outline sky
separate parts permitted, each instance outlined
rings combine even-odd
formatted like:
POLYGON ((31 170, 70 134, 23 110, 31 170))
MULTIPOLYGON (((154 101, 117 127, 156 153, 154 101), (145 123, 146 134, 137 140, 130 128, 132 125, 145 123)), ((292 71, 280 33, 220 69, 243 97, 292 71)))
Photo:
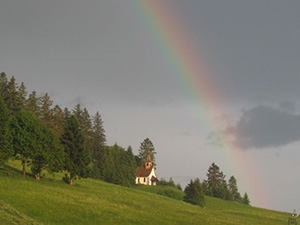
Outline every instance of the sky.
POLYGON ((277 210, 290 212, 294 209, 300 212, 300 181, 298 172, 300 168, 300 99, 300 24, 300 1, 262 0, 243 1, 237 0, 184 0, 151 1, 155 7, 146 9, 152 5, 146 0, 71 0, 40 1, 36 0, 1 0, 0 5, 0 70, 6 73, 8 77, 15 76, 18 83, 24 82, 29 92, 35 90, 40 96, 48 92, 56 105, 72 108, 79 103, 93 114, 99 111, 103 119, 108 145, 116 143, 126 148, 131 145, 136 154, 142 141, 147 137, 151 139, 157 152, 156 158, 158 178, 174 179, 184 185, 196 176, 202 180, 206 178, 206 172, 211 163, 215 162, 228 178, 233 175, 237 178, 239 189, 242 194, 247 191, 252 205, 277 210), (174 55, 180 56, 185 47, 190 51, 182 57, 186 64, 169 63, 174 55), (201 70, 192 73, 187 70, 189 60, 201 70), (172 24, 177 32, 168 32, 166 24, 172 24), (214 95, 216 102, 209 99, 207 93, 214 95), (165 17, 158 15, 162 8, 166 13, 165 17), (224 139, 227 143, 228 149, 224 151, 224 139), (161 26, 161 31, 155 30, 155 26, 161 26), (182 42, 172 42, 178 39, 182 42))

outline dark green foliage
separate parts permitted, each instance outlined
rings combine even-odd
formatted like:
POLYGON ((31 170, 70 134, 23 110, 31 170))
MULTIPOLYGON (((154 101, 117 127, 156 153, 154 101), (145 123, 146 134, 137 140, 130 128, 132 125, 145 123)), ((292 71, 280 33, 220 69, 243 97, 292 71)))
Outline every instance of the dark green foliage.
POLYGON ((203 192, 201 186, 200 180, 198 178, 193 181, 192 179, 190 182, 186 187, 184 191, 186 195, 184 197, 184 201, 188 202, 189 203, 203 207, 205 206, 205 200, 203 192))
POLYGON ((124 186, 132 186, 135 182, 135 173, 136 165, 134 157, 131 148, 125 149, 116 144, 113 146, 108 146, 103 149, 100 153, 98 164, 99 171, 100 175, 100 178, 106 181, 124 186))
POLYGON ((94 177, 96 178, 99 178, 105 180, 103 181, 112 182, 115 180, 115 161, 109 147, 104 147, 102 151, 99 152, 99 154, 97 164, 97 169, 99 173, 98 177, 94 177))
POLYGON ((54 134, 51 129, 47 127, 45 123, 32 113, 27 111, 20 111, 15 114, 12 120, 13 144, 13 148, 16 156, 20 158, 22 162, 23 166, 23 173, 25 176, 25 167, 27 162, 30 161, 32 165, 31 170, 35 175, 38 180, 42 169, 47 169, 51 171, 57 171, 60 167, 62 162, 63 152, 62 148, 60 147, 58 138, 54 134))
POLYGON ((8 108, 9 109, 13 112, 16 112, 20 110, 21 108, 20 104, 20 100, 19 95, 17 90, 18 88, 14 76, 13 76, 8 83, 6 88, 4 91, 4 100, 8 108))
POLYGON ((40 106, 39 108, 40 102, 40 98, 36 96, 36 92, 34 90, 29 96, 27 100, 26 99, 25 110, 26 110, 31 112, 38 116, 40 116, 40 106))
POLYGON ((90 158, 90 161, 92 161, 92 151, 91 147, 92 137, 92 124, 90 116, 87 109, 86 108, 83 110, 81 109, 80 104, 77 104, 73 111, 73 115, 75 116, 79 123, 82 134, 84 138, 84 147, 87 151, 89 153, 88 157, 90 158))
POLYGON ((60 137, 62 134, 64 130, 65 121, 64 118, 64 114, 61 108, 57 105, 56 104, 52 111, 52 129, 54 130, 58 137, 60 137))
POLYGON ((52 108, 53 102, 50 98, 50 97, 47 92, 45 95, 41 97, 40 104, 40 117, 49 127, 53 128, 53 122, 52 124, 53 119, 52 108))
POLYGON ((176 186, 177 189, 181 191, 182 191, 182 188, 180 183, 179 182, 176 186))
POLYGON ((24 109, 26 104, 26 100, 27 94, 26 88, 23 82, 22 82, 19 88, 18 89, 18 104, 20 109, 24 109))
POLYGON ((214 163, 213 162, 211 166, 210 166, 206 175, 207 175, 207 180, 205 181, 207 185, 207 188, 206 193, 211 196, 219 198, 226 199, 227 193, 227 187, 225 177, 225 175, 221 172, 219 167, 214 163))
POLYGON ((38 128, 38 124, 36 123, 36 119, 33 114, 29 112, 22 111, 18 113, 17 113, 13 116, 11 125, 13 137, 13 144, 14 154, 21 160, 23 167, 23 174, 25 177, 26 168, 26 164, 32 157, 32 151, 34 151, 38 146, 37 142, 39 133, 38 128))
POLYGON ((92 129, 89 133, 90 137, 89 138, 90 140, 88 145, 91 156, 90 175, 91 177, 96 178, 100 178, 100 169, 98 166, 100 158, 101 152, 104 148, 106 140, 105 133, 103 126, 103 123, 99 112, 97 112, 95 116, 92 117, 92 129))
POLYGON ((242 203, 246 205, 250 205, 250 201, 248 197, 248 195, 249 194, 245 193, 242 200, 242 203))
POLYGON ((105 131, 103 127, 103 122, 102 120, 99 112, 97 112, 94 117, 93 115, 92 126, 92 140, 91 147, 94 158, 97 158, 98 152, 105 146, 106 140, 105 131))
POLYGON ((159 190, 157 193, 157 194, 165 196, 171 198, 179 200, 183 200, 183 198, 182 194, 175 189, 161 189, 163 190, 159 190))
POLYGON ((139 150, 138 158, 139 157, 141 159, 143 166, 147 158, 148 152, 149 150, 151 154, 152 164, 155 165, 155 156, 156 152, 154 146, 152 142, 149 138, 146 138, 141 144, 139 150))
POLYGON ((36 150, 32 152, 32 163, 31 170, 38 180, 42 170, 42 169, 46 169, 49 171, 54 172, 58 172, 61 168, 62 170, 64 152, 62 147, 56 134, 49 128, 48 128, 44 122, 40 120, 39 123, 39 133, 40 131, 39 138, 39 147, 35 149, 36 150))
POLYGON ((241 196, 239 192, 238 193, 237 181, 235 177, 233 176, 231 176, 228 182, 228 187, 230 194, 231 199, 228 200, 238 201, 236 202, 241 202, 241 196))
POLYGON ((61 141, 64 147, 65 151, 65 156, 64 169, 69 172, 68 176, 68 180, 72 185, 75 178, 80 177, 86 177, 88 174, 89 154, 84 147, 84 137, 81 130, 80 125, 78 121, 73 114, 66 122, 64 132, 62 136, 61 141))
POLYGON ((3 165, 13 154, 12 146, 12 142, 10 128, 10 114, 8 109, 2 98, 0 96, 0 165, 3 165))
POLYGON ((145 164, 145 163, 141 158, 136 155, 134 156, 136 163, 136 165, 139 166, 144 166, 145 164))
POLYGON ((5 93, 8 83, 7 77, 5 73, 3 71, 0 76, 0 97, 4 98, 5 97, 5 93))
POLYGON ((168 186, 175 187, 175 184, 171 176, 169 180, 170 181, 167 181, 163 178, 161 178, 158 184, 158 185, 163 186, 168 186))

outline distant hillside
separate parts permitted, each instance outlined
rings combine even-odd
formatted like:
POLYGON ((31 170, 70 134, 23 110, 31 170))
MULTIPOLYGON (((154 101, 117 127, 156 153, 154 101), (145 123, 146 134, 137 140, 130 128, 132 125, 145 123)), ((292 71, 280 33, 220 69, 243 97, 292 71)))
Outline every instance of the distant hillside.
MULTIPOLYGON (((267 225, 286 224, 289 214, 247 206, 236 203, 208 197, 206 198, 207 208, 202 208, 188 204, 182 201, 156 194, 157 191, 163 191, 164 187, 145 187, 127 188, 91 179, 86 179, 78 180, 76 186, 71 186, 61 181, 61 174, 57 174, 55 178, 42 178, 40 182, 29 177, 23 178, 18 171, 9 167, 0 168, 0 224, 116 224, 176 224, 185 225, 192 224, 215 225, 222 224, 243 225, 247 224, 252 225, 256 224, 267 225)), ((173 193, 178 193, 176 189, 173 193)))

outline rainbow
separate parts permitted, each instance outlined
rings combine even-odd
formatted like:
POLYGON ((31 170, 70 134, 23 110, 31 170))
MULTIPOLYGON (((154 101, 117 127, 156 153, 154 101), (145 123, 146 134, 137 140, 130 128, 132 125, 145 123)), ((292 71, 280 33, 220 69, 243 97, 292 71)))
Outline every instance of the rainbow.
POLYGON ((246 157, 246 153, 239 150, 238 148, 222 131, 228 124, 225 118, 221 118, 218 116, 227 111, 222 104, 222 94, 218 92, 218 84, 211 78, 212 73, 206 68, 203 57, 195 49, 192 37, 187 29, 185 30, 179 15, 170 5, 167 6, 163 0, 132 0, 140 19, 144 21, 146 28, 155 40, 166 63, 172 71, 174 77, 180 85, 188 98, 194 105, 199 118, 204 126, 209 130, 213 130, 216 134, 222 145, 215 147, 214 157, 221 160, 226 165, 225 174, 237 177, 239 186, 241 190, 246 190, 250 198, 252 205, 260 206, 264 206, 268 205, 265 192, 261 188, 262 181, 255 165, 254 159, 246 157))

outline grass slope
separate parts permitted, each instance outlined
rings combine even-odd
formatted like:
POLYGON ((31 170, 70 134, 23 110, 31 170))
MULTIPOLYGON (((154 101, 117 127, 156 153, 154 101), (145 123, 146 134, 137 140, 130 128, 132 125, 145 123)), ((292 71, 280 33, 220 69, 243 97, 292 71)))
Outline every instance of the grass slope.
POLYGON ((18 172, 8 168, 0 169, 0 224, 157 224, 182 224, 186 225, 191 224, 215 225, 222 224, 249 224, 274 225, 287 223, 288 214, 284 213, 247 206, 236 203, 208 197, 206 199, 207 204, 206 208, 202 208, 185 203, 185 202, 152 193, 157 191, 150 190, 148 186, 144 191, 141 187, 133 188, 126 188, 91 179, 86 179, 78 180, 76 186, 71 186, 61 181, 61 178, 45 178, 40 181, 37 181, 30 177, 22 178, 18 172))

